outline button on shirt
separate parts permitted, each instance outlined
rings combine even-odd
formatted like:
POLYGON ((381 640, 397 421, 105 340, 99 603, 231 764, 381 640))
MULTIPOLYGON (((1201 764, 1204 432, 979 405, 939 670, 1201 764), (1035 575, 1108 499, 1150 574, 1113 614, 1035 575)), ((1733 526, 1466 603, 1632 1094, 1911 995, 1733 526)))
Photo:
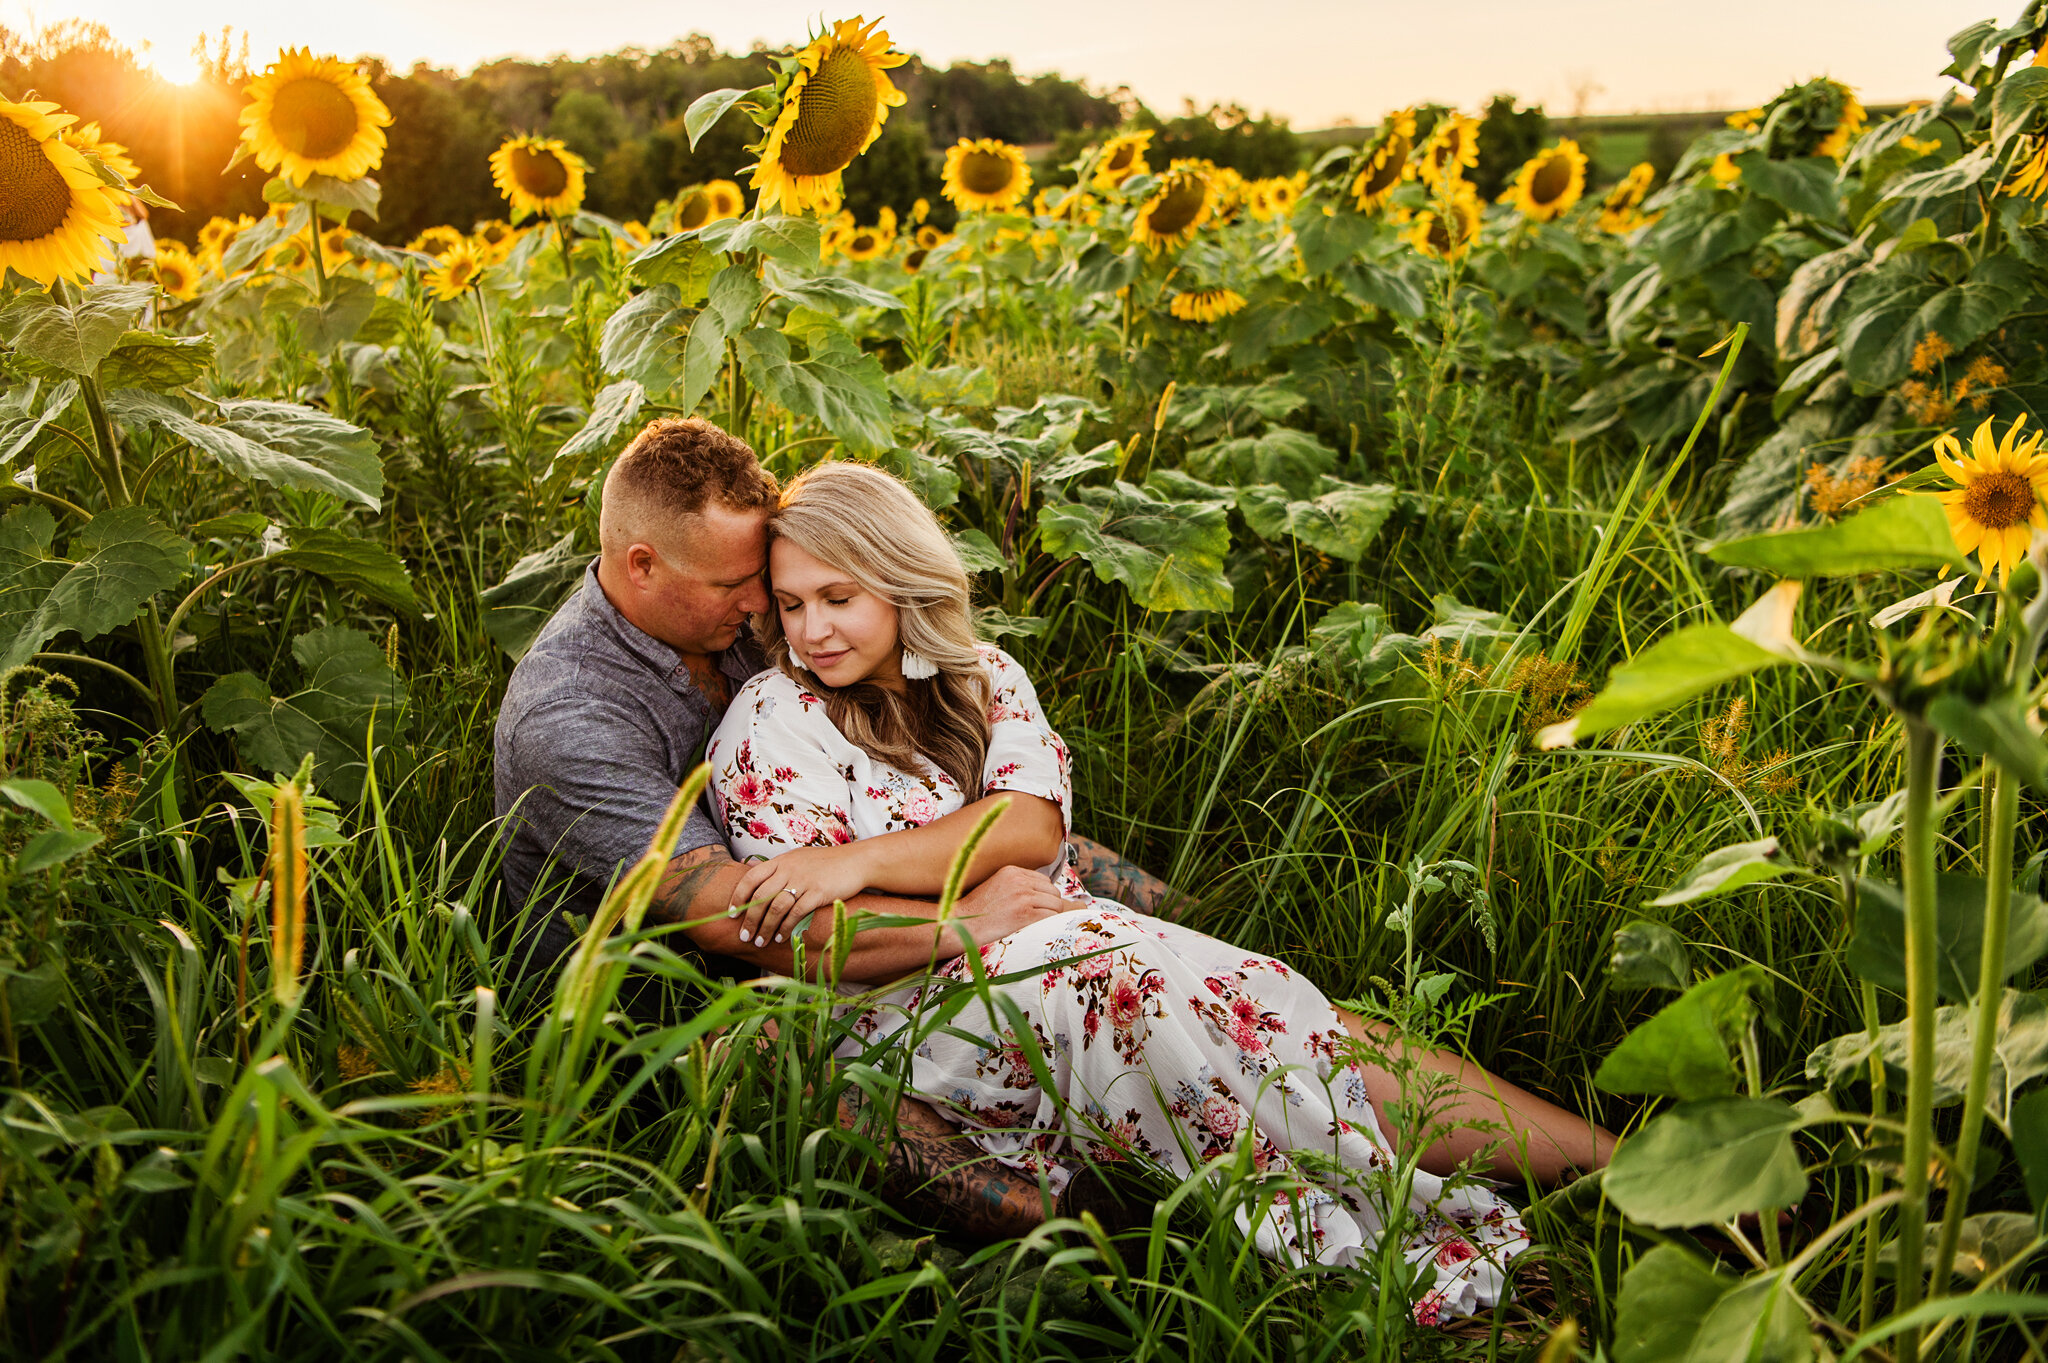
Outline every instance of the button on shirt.
MULTIPOLYGON (((698 684, 677 652, 628 622, 605 596, 592 561, 578 590, 556 611, 511 676, 495 731, 496 813, 505 821, 503 875, 509 911, 523 926, 514 952, 517 966, 550 966, 576 939, 563 914, 593 914, 617 873, 643 856, 679 785, 695 766, 722 711, 698 684)), ((701 804, 690 812, 674 854, 725 843, 701 804)), ((744 640, 716 656, 733 689, 762 668, 759 656, 744 640)))

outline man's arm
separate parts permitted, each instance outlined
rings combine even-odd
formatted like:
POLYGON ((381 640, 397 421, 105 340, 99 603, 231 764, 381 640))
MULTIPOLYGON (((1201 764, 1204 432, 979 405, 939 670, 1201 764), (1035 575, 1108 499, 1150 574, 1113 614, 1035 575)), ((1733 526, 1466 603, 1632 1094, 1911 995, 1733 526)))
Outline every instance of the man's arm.
MULTIPOLYGON (((1008 866, 959 899, 953 924, 936 923, 938 906, 932 901, 863 894, 847 900, 849 914, 893 915, 925 920, 916 924, 859 928, 840 977, 853 982, 890 980, 962 954, 961 926, 978 946, 1011 934, 1037 919, 1070 907, 1044 875, 1008 866)), ((648 913, 657 923, 683 923, 683 931, 699 949, 740 959, 773 973, 788 974, 795 968, 793 943, 756 944, 742 937, 743 921, 727 915, 733 889, 746 866, 733 860, 722 846, 706 845, 682 853, 671 860, 668 874, 648 913)), ((832 927, 829 910, 815 915, 804 936, 809 973, 817 977, 832 927)))
POLYGON ((1104 845, 1076 834, 1071 839, 1079 857, 1077 870, 1090 893, 1119 902, 1138 911, 1177 921, 1196 901, 1104 845))

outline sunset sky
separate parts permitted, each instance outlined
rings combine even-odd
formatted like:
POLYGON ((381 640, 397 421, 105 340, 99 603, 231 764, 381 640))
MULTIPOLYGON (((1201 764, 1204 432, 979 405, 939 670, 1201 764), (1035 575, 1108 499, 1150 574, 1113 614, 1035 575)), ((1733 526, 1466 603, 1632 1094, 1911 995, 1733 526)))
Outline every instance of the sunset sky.
MULTIPOLYGON (((1158 112, 1177 113, 1183 98, 1230 101, 1285 116, 1305 130, 1347 118, 1372 123, 1382 110, 1428 99, 1471 107, 1504 89, 1560 113, 1645 111, 1732 107, 1758 103, 1789 83, 1824 73, 1845 81, 1874 103, 1935 94, 1947 35, 1981 18, 2009 18, 2017 0, 1989 10, 1986 0, 1584 0, 1441 0, 1437 3, 1309 0, 1125 0, 1039 0, 1018 7, 947 0, 900 0, 879 9, 899 47, 937 63, 1007 57, 1024 73, 1055 71, 1106 87, 1127 83, 1158 112)), ((0 0, 0 26, 24 31, 75 17, 103 22, 173 79, 189 73, 193 35, 227 25, 247 32, 259 66, 282 44, 304 45, 349 56, 378 54, 402 69, 419 60, 459 70, 501 56, 592 55, 632 44, 655 49, 695 29, 730 50, 800 41, 823 19, 849 13, 779 0, 710 4, 687 0, 606 0, 571 6, 556 0, 356 0, 340 5, 302 6, 271 0, 0 0)))

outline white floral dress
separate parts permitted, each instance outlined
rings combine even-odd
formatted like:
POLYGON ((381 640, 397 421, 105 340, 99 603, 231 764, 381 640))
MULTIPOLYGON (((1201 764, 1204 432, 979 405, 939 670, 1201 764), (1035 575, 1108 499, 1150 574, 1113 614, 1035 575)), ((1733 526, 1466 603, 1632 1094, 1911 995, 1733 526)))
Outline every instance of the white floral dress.
MULTIPOLYGON (((1147 1160, 1180 1175, 1249 1141, 1253 1167, 1294 1184, 1254 1234, 1260 1250, 1286 1260, 1353 1265, 1374 1247, 1394 1185, 1386 1142, 1374 1118, 1362 1069, 1344 1053, 1349 1037, 1325 995, 1282 962, 1087 893, 1065 859, 1046 869, 1075 907, 979 950, 988 976, 1033 972, 995 988, 1024 1018, 1056 1092, 1042 1086, 1014 1024, 972 1000, 938 1027, 920 1009, 970 976, 967 957, 877 995, 849 983, 841 991, 863 996, 842 1056, 857 1056, 914 1023, 911 1089, 960 1124, 990 1155, 1063 1189, 1075 1157, 1147 1160)), ((994 689, 982 789, 969 796, 935 767, 912 773, 878 761, 837 732, 820 698, 779 670, 754 676, 736 696, 708 747, 714 808, 735 856, 753 860, 802 846, 827 846, 921 825, 999 790, 1052 799, 1071 828, 1068 750, 1045 719, 1028 676, 1006 652, 983 646, 994 689)), ((1469 1314, 1504 1294, 1507 1259, 1529 1243, 1515 1210, 1485 1187, 1412 1173, 1409 1259, 1436 1264, 1436 1283, 1414 1309, 1425 1323, 1469 1314)))

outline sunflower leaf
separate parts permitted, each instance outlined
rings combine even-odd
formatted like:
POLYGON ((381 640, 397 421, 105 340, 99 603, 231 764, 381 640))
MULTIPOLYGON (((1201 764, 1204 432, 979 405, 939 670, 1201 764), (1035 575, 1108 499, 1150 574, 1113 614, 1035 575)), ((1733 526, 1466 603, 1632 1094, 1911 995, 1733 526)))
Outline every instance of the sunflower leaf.
POLYGON ((284 486, 322 491, 378 509, 383 489, 382 459, 373 435, 313 408, 261 400, 230 400, 217 404, 226 424, 216 425, 194 419, 169 397, 130 387, 108 394, 108 409, 123 423, 149 425, 165 431, 206 452, 244 482, 258 479, 284 486))
POLYGON ((291 529, 287 531, 290 547, 264 559, 265 566, 298 568, 355 590, 376 601, 417 617, 420 613, 404 563, 380 545, 345 534, 335 528, 291 529))
POLYGON ((703 135, 714 125, 737 103, 748 96, 750 91, 737 88, 726 88, 712 91, 694 100, 685 112, 684 125, 690 149, 694 152, 703 135))
POLYGON ((1942 505, 1929 495, 1893 496, 1855 515, 1823 527, 1752 535, 1710 546, 1706 553, 1717 562, 1771 573, 1782 578, 1855 575, 1880 571, 1909 571, 1943 566, 1965 572, 1969 566, 1954 543, 1942 505))
POLYGON ((872 307, 885 310, 901 310, 904 302, 895 295, 837 274, 806 275, 788 269, 771 260, 764 268, 763 278, 769 289, 807 307, 832 310, 848 307, 872 307))
POLYGON ((32 379, 0 400, 0 468, 33 447, 45 428, 64 416, 79 395, 78 381, 69 379, 45 387, 42 380, 32 379))
POLYGON ((131 328, 154 297, 154 287, 144 284, 101 284, 88 286, 80 303, 74 308, 39 290, 21 292, 0 309, 0 341, 30 359, 72 374, 91 375, 131 328))
POLYGON ((1703 624, 1684 629, 1662 638, 1613 671, 1604 690, 1572 718, 1542 730, 1538 746, 1548 750, 1639 721, 1672 708, 1726 681, 1793 660, 1784 655, 1768 651, 1723 624, 1703 624))
POLYGON ((55 525, 40 507, 19 507, 0 522, 0 671, 26 662, 46 642, 69 629, 88 641, 130 622, 150 597, 176 584, 190 562, 190 545, 140 508, 130 506, 104 511, 72 537, 69 547, 72 559, 58 558, 50 551, 55 525))
POLYGON ((696 238, 709 248, 735 255, 750 251, 799 267, 817 267, 820 257, 820 233, 818 220, 810 217, 779 214, 757 219, 739 218, 718 220, 696 230, 696 238))
POLYGON ((303 185, 294 186, 282 176, 273 177, 263 188, 263 197, 270 203, 314 204, 334 210, 332 216, 344 221, 350 212, 360 212, 373 221, 378 220, 382 189, 377 181, 366 176, 351 180, 343 180, 317 173, 309 175, 303 185))
POLYGON ((291 771, 311 753, 321 789, 338 800, 351 803, 362 793, 366 771, 363 754, 373 714, 386 733, 405 691, 374 639, 347 626, 333 625, 296 637, 291 648, 303 674, 303 686, 293 694, 277 698, 262 679, 247 671, 223 676, 202 698, 202 713, 209 728, 235 734, 237 749, 247 767, 268 771, 291 771))
POLYGON ((104 389, 141 388, 165 393, 187 386, 204 374, 215 358, 215 342, 210 335, 182 337, 144 331, 128 331, 100 365, 99 381, 104 389))
POLYGON ((1235 485, 1278 484, 1292 497, 1310 496, 1318 478, 1334 468, 1338 453, 1307 432, 1276 426, 1258 435, 1233 438, 1190 451, 1187 456, 1188 469, 1205 478, 1235 485))
POLYGON ((580 584, 591 555, 577 550, 573 530, 548 547, 520 558, 502 581, 480 593, 485 631, 515 661, 522 658, 548 619, 565 598, 580 584))
POLYGON ((1223 569, 1230 542, 1226 502, 1172 500, 1119 480, 1112 488, 1083 488, 1076 502, 1042 504, 1037 522, 1045 551, 1057 557, 1077 556, 1088 562, 1099 580, 1121 582, 1139 606, 1153 610, 1229 610, 1233 603, 1233 586, 1223 569))
POLYGON ((1996 86, 1991 101, 1993 145, 2002 147, 2015 133, 2023 130, 2036 113, 2048 106, 2048 68, 2029 66, 2008 73, 1996 86))
POLYGON ((879 362, 837 327, 798 329, 799 318, 808 310, 798 309, 787 329, 803 338, 809 356, 800 362, 792 358, 789 333, 756 327, 737 336, 740 360, 749 380, 772 401, 795 414, 812 416, 857 453, 878 453, 892 446, 892 416, 886 378, 879 362))
POLYGON ((630 378, 613 383, 598 392, 584 425, 562 445, 542 475, 542 483, 551 483, 559 472, 575 468, 589 455, 607 453, 638 414, 646 398, 646 391, 640 383, 630 378))
POLYGON ((643 286, 666 284, 675 285, 682 305, 695 306, 702 302, 711 279, 723 265, 718 255, 696 238, 688 236, 668 236, 641 248, 631 258, 628 268, 632 279, 643 286))
POLYGON ((1292 500, 1281 486, 1259 485, 1238 489, 1237 502, 1252 530, 1269 541, 1288 534, 1330 557, 1350 562, 1358 562, 1395 507, 1396 490, 1388 484, 1364 486, 1326 477, 1318 481, 1314 497, 1292 500))
POLYGON ((606 372, 619 374, 638 382, 648 393, 663 394, 682 376, 683 369, 678 352, 676 330, 687 318, 675 284, 660 283, 631 297, 606 320, 600 335, 599 362, 606 372))

